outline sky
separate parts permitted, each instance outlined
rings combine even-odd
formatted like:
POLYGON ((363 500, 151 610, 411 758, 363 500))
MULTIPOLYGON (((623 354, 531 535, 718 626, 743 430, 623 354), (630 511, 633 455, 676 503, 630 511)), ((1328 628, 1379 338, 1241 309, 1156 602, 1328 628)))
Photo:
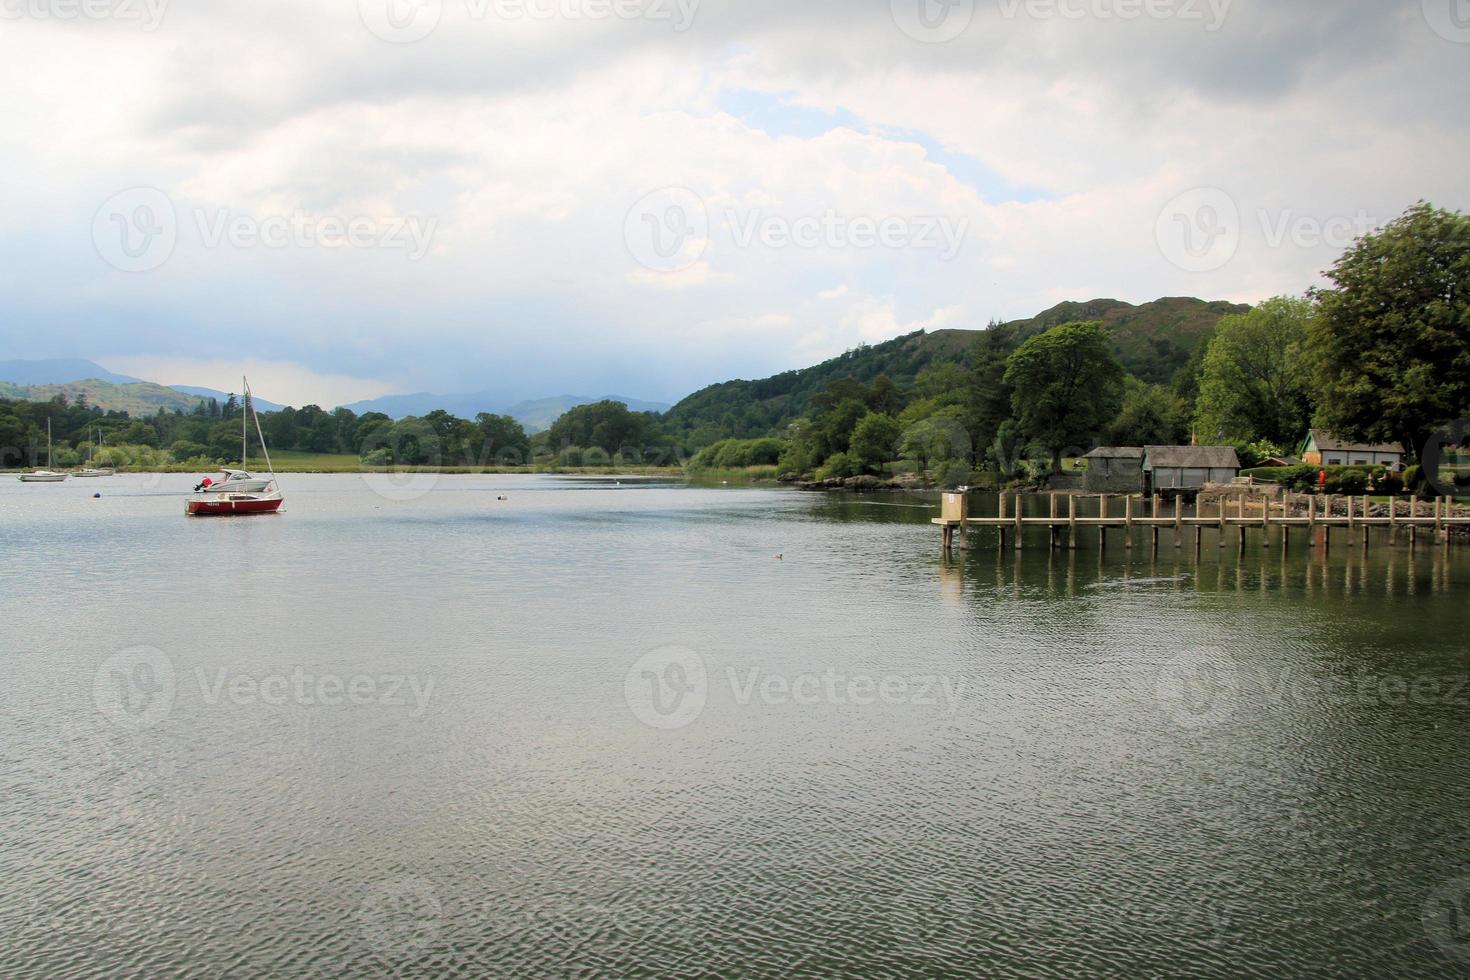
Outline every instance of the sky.
POLYGON ((1311 288, 1350 241, 1422 200, 1463 211, 1470 199, 1470 0, 802 0, 0 0, 0 205, 0 358, 81 357, 154 381, 232 389, 243 370, 265 399, 327 406, 391 392, 500 391, 506 402, 567 392, 672 401, 711 382, 785 371, 922 328, 980 328, 1070 300, 1111 297, 1137 303, 1175 294, 1248 302, 1311 288))

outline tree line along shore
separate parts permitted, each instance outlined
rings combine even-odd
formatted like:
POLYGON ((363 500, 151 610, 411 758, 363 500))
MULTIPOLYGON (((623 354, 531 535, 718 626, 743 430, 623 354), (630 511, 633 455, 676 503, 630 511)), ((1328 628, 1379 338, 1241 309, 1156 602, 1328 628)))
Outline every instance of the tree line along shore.
MULTIPOLYGON (((1420 202, 1391 224, 1356 241, 1325 274, 1330 285, 1245 306, 1170 299, 1149 305, 1157 320, 1140 330, 1145 310, 1112 301, 1064 305, 1032 321, 994 322, 985 330, 913 335, 758 382, 728 382, 698 391, 666 413, 636 412, 613 400, 575 407, 535 434, 509 416, 484 413, 465 420, 442 410, 407 418, 310 406, 258 413, 274 462, 281 471, 348 472, 394 468, 468 472, 641 472, 708 479, 773 480, 822 487, 1039 486, 1097 445, 1129 446, 1207 444, 1234 447, 1244 468, 1291 456, 1312 426, 1363 442, 1399 444, 1411 463, 1434 433, 1470 414, 1470 218, 1420 202)), ((54 432, 54 466, 90 464, 139 471, 198 471, 239 460, 241 404, 234 398, 137 417, 61 397, 44 402, 0 399, 0 468, 42 466, 48 419, 54 432)), ((1412 466, 1403 487, 1416 490, 1412 466)), ((251 431, 250 454, 261 451, 251 431)))

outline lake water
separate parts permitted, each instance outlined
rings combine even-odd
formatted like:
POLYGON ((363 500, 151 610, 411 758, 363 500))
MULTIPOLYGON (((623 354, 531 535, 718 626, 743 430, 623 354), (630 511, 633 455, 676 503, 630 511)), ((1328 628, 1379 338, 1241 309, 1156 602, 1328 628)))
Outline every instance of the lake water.
POLYGON ((934 500, 550 477, 450 477, 376 490, 358 476, 286 476, 283 515, 229 520, 184 518, 182 496, 195 478, 127 476, 49 486, 0 480, 0 667, 0 974, 9 978, 223 976, 1465 976, 1470 956, 1470 551, 1291 547, 1144 549, 1049 553, 1043 534, 1019 555, 979 533, 971 550, 941 559, 934 500))

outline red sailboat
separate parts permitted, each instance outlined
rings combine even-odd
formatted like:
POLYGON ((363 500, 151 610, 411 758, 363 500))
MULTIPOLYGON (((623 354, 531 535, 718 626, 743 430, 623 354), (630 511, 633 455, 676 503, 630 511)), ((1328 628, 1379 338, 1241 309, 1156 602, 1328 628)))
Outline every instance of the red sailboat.
POLYGON ((196 489, 198 493, 186 501, 186 514, 190 516, 238 516, 277 512, 285 500, 278 488, 268 451, 253 404, 247 378, 242 378, 243 396, 242 417, 242 458, 240 471, 226 470, 227 478, 217 484, 206 478, 196 489), (268 480, 262 481, 246 472, 248 449, 248 424, 252 419, 254 424, 270 475, 268 480))

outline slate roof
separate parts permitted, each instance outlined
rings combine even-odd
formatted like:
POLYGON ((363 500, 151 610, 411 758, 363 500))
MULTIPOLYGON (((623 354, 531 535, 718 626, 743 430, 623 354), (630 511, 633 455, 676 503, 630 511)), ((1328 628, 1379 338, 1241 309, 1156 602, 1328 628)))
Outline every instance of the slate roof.
POLYGON ((1344 441, 1326 430, 1314 429, 1310 431, 1311 438, 1316 444, 1318 451, 1390 453, 1402 455, 1403 451, 1401 446, 1392 444, 1376 444, 1354 443, 1344 441))
POLYGON ((1082 459, 1142 459, 1146 451, 1141 447, 1099 447, 1084 455, 1082 459))
POLYGON ((1231 447, 1189 446, 1148 446, 1146 450, 1144 465, 1146 469, 1167 468, 1212 469, 1241 469, 1235 449, 1231 447))

